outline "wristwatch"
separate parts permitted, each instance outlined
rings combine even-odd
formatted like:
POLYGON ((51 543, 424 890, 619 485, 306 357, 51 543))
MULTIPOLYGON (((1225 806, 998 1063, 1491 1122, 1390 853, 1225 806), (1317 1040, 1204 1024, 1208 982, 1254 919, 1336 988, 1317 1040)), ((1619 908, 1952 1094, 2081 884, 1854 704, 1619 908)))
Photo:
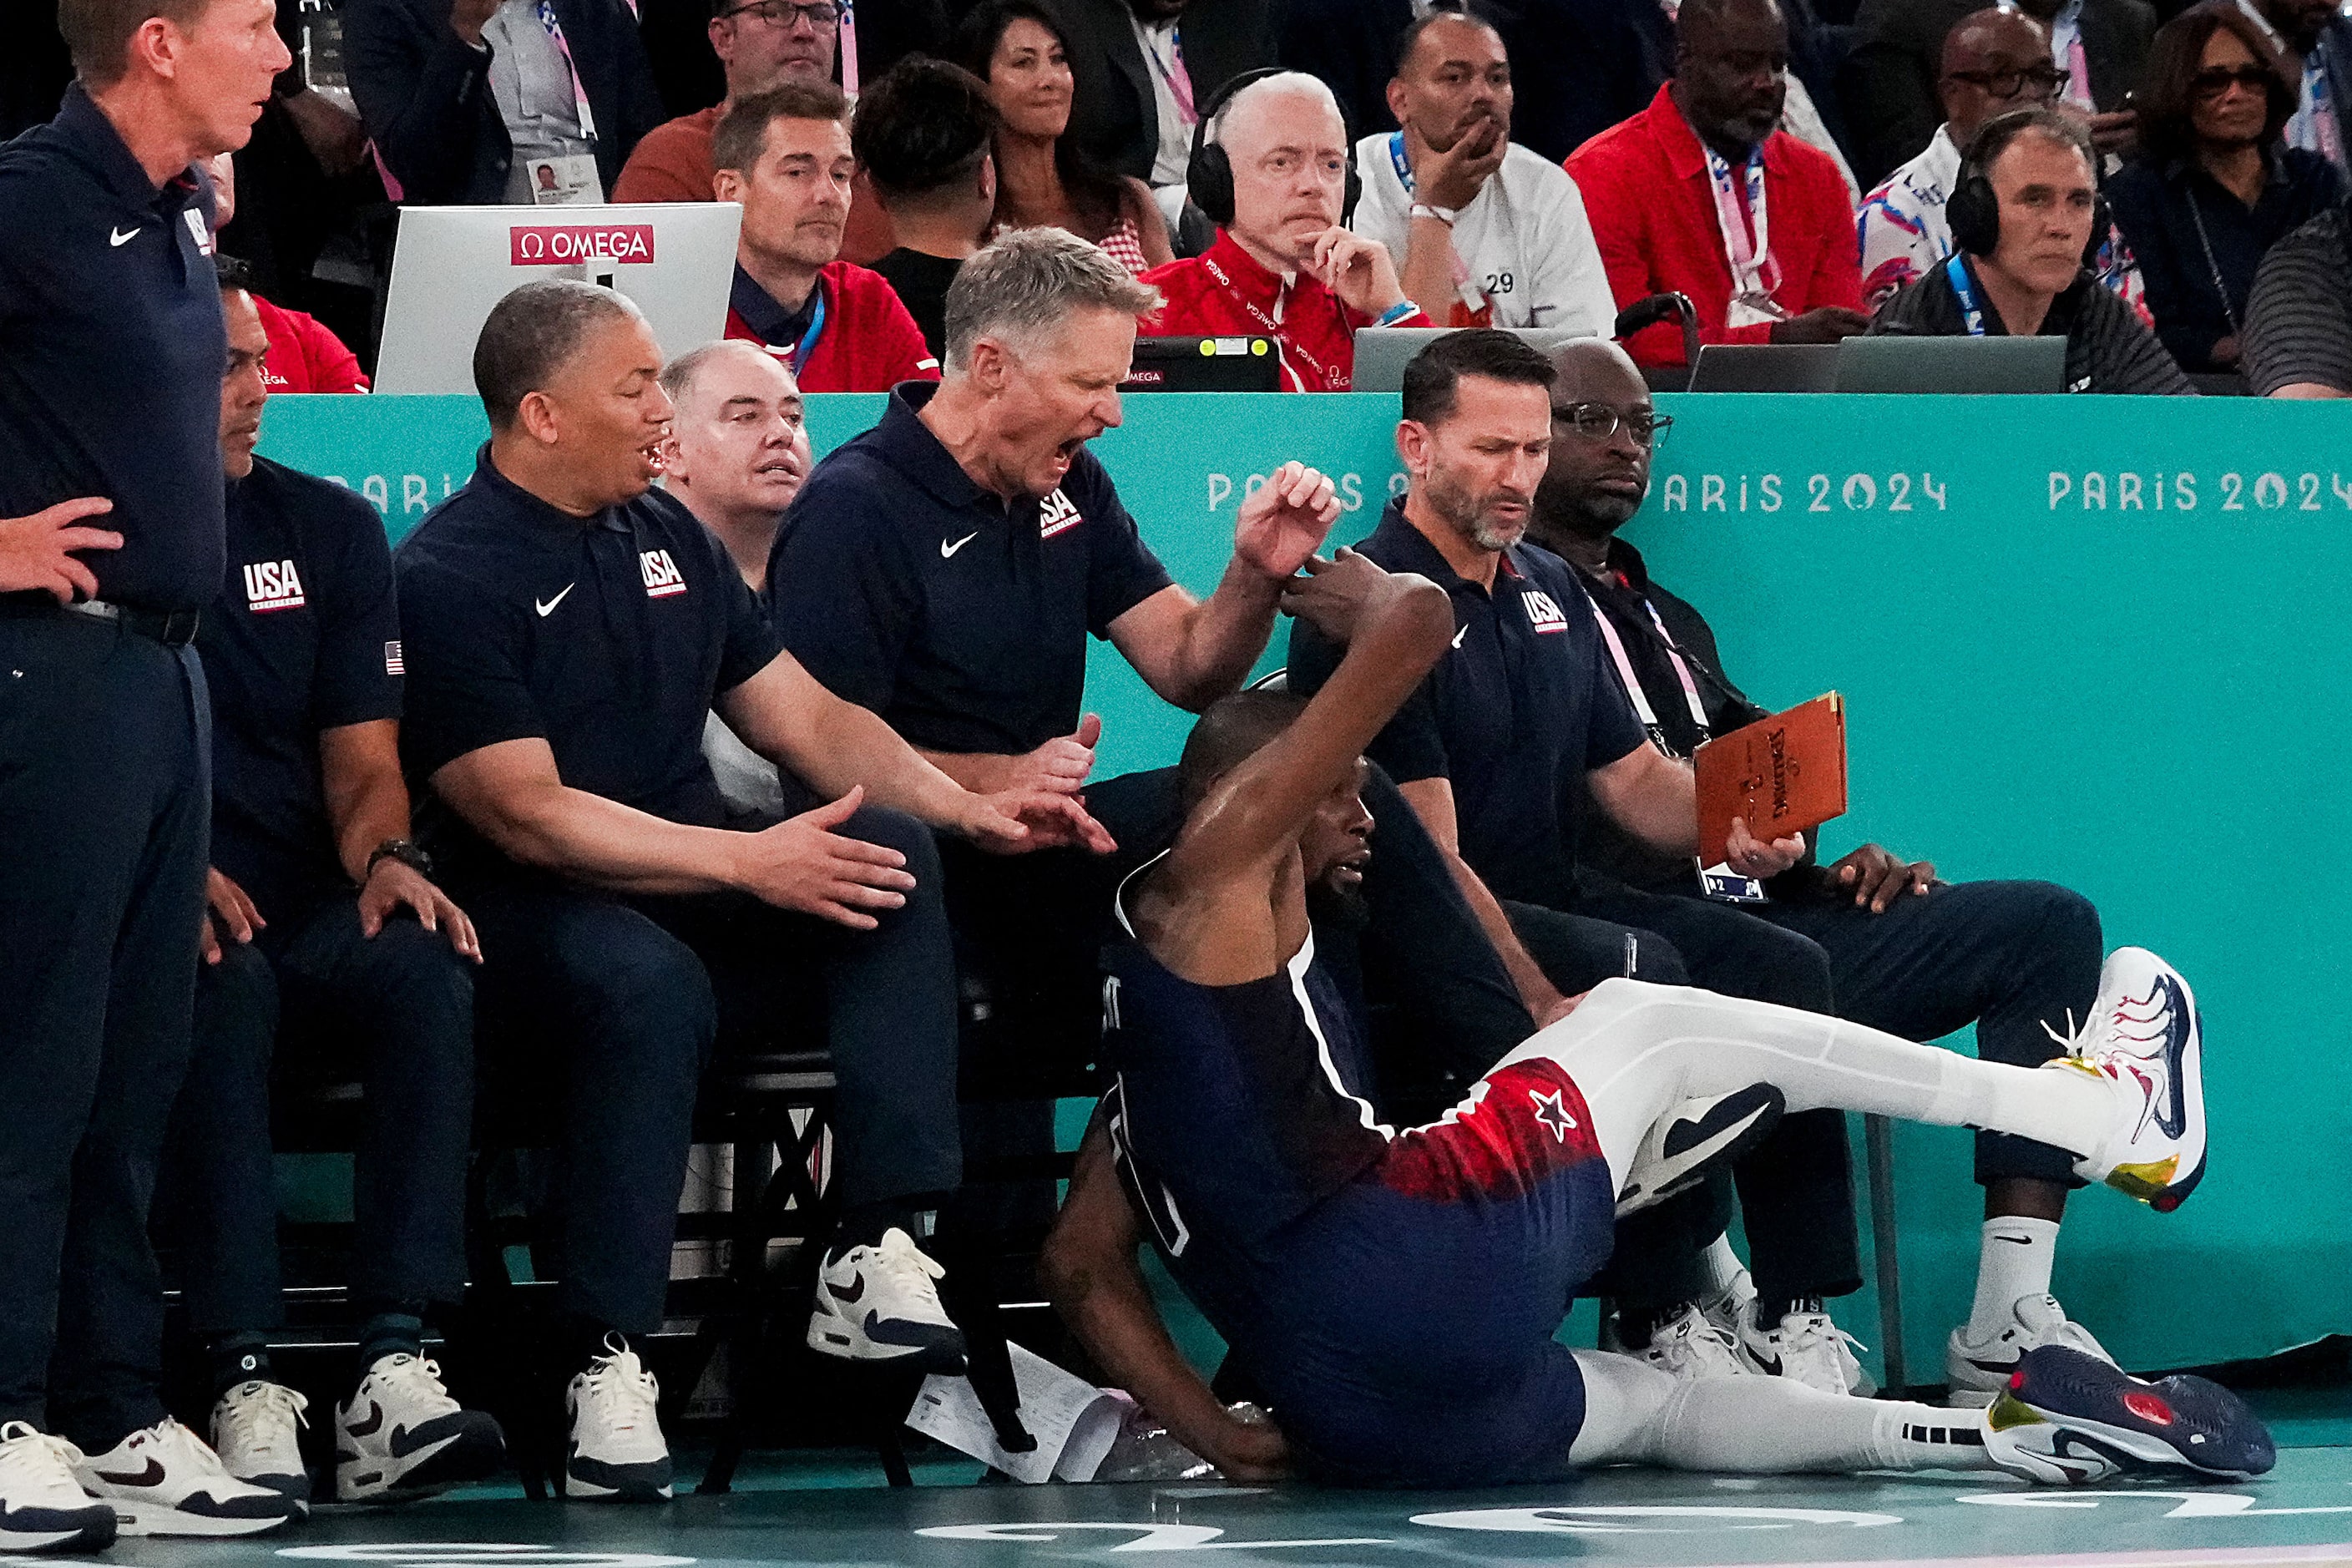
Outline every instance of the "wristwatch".
POLYGON ((1444 223, 1450 227, 1457 225, 1459 214, 1457 209, 1423 203, 1413 203, 1409 209, 1409 218, 1429 217, 1444 223))
POLYGON ((434 867, 430 856, 415 841, 405 838, 393 838, 379 844, 369 855, 362 879, 363 883, 373 873, 379 862, 388 858, 397 860, 429 879, 433 875, 434 867))

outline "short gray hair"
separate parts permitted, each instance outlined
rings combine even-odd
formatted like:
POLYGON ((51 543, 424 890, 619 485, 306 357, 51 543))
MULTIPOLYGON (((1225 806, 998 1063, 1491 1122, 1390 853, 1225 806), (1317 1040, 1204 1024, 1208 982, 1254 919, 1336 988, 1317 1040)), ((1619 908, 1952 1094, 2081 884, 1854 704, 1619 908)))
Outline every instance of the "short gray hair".
POLYGON ((945 299, 945 367, 951 372, 966 369, 972 343, 983 334, 1008 339, 1031 338, 1066 321, 1075 310, 1096 309, 1139 316, 1156 310, 1162 300, 1159 289, 1140 282, 1097 247, 1061 228, 1041 227, 1008 231, 963 263, 945 299))
POLYGON ((645 318, 634 301, 614 290, 574 279, 552 279, 526 283, 507 294, 491 310, 481 329, 472 358, 473 378, 493 431, 504 431, 513 424, 522 400, 531 392, 542 390, 573 355, 593 329, 616 321, 640 321, 645 318))
POLYGON ((763 346, 740 339, 719 339, 703 343, 670 361, 660 373, 659 383, 675 405, 685 404, 703 372, 715 358, 753 355, 775 364, 789 376, 791 369, 763 346))

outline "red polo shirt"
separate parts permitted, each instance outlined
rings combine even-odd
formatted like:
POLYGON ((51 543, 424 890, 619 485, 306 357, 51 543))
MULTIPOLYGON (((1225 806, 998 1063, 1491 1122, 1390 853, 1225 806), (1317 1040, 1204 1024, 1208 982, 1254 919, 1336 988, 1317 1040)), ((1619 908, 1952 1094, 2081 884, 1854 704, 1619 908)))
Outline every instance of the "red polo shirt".
MULTIPOLYGON (((1595 136, 1568 158, 1564 166, 1579 184, 1619 309, 1652 294, 1672 290, 1689 295, 1699 315, 1701 342, 1760 343, 1769 341, 1770 326, 1726 327, 1733 283, 1702 144, 1670 98, 1670 83, 1644 111, 1595 136)), ((1770 253, 1779 264, 1780 282, 1772 297, 1791 316, 1828 305, 1864 309, 1853 211, 1837 167, 1826 155, 1784 132, 1775 132, 1763 145, 1764 182, 1770 253)), ((1626 343, 1635 361, 1647 366, 1684 363, 1679 323, 1668 321, 1643 331, 1626 343)))
POLYGON ((354 353, 327 327, 306 313, 285 310, 256 294, 251 296, 269 342, 263 366, 264 383, 270 395, 367 393, 371 384, 354 353))
MULTIPOLYGON (((1216 336, 1258 334, 1275 338, 1280 349, 1284 391, 1348 391, 1351 386, 1354 331, 1373 324, 1373 319, 1345 305, 1328 287, 1303 270, 1288 282, 1259 263, 1222 229, 1214 245, 1199 257, 1171 262, 1144 273, 1141 280, 1162 290, 1164 305, 1144 326, 1154 334, 1216 336)), ((1418 311, 1394 325, 1426 328, 1433 324, 1418 311)))
MULTIPOLYGON (((793 366, 799 387, 804 393, 886 392, 905 380, 940 380, 940 365, 903 302, 882 275, 844 260, 835 260, 819 273, 817 282, 826 315, 805 364, 793 366)), ((764 311, 782 311, 751 283, 753 299, 747 304, 740 290, 749 280, 738 268, 738 291, 728 313, 726 337, 761 343, 790 366, 798 342, 772 342, 744 313, 764 302, 764 311)))

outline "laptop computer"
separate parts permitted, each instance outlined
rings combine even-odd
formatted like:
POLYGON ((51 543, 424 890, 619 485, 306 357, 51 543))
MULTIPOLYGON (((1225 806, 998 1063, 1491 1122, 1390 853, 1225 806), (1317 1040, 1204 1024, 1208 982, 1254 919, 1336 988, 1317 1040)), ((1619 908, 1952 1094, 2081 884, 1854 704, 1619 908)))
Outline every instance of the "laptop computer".
POLYGON ((1706 344, 1702 348, 1687 390, 1695 392, 1783 393, 1825 393, 1837 390, 1838 345, 1787 344, 1706 344))
POLYGON ((1837 346, 1836 391, 1846 393, 1885 394, 2058 394, 2065 392, 2066 339, 2055 336, 2009 337, 1886 335, 1848 338, 1837 346))
MULTIPOLYGON (((1354 332, 1354 365, 1351 385, 1356 392, 1401 393, 1405 366, 1432 342, 1460 328, 1361 328, 1354 332)), ((1585 334, 1554 329, 1505 329, 1540 352, 1548 353, 1559 344, 1585 334)))
POLYGON ((1121 392, 1275 392, 1279 390, 1279 358, 1273 339, 1258 335, 1225 336, 1177 335, 1173 336, 1139 336, 1135 342, 1129 378, 1120 385, 1121 392))

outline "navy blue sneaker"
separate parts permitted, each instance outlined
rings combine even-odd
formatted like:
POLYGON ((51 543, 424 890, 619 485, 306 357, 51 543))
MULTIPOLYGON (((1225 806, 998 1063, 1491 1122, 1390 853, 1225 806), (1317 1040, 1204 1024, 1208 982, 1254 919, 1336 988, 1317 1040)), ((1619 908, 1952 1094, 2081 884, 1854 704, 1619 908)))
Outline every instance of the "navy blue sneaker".
POLYGON ((2235 1482, 2268 1472, 2275 1465, 2275 1446, 2261 1422, 2235 1394, 2204 1379, 2179 1374, 2151 1383, 2132 1377, 2107 1362, 2069 1347, 2047 1346, 2025 1352, 2007 1387, 1987 1410, 1986 1450, 2001 1468, 2033 1480, 2073 1485, 2094 1484, 2123 1473, 2181 1476, 2235 1482))

